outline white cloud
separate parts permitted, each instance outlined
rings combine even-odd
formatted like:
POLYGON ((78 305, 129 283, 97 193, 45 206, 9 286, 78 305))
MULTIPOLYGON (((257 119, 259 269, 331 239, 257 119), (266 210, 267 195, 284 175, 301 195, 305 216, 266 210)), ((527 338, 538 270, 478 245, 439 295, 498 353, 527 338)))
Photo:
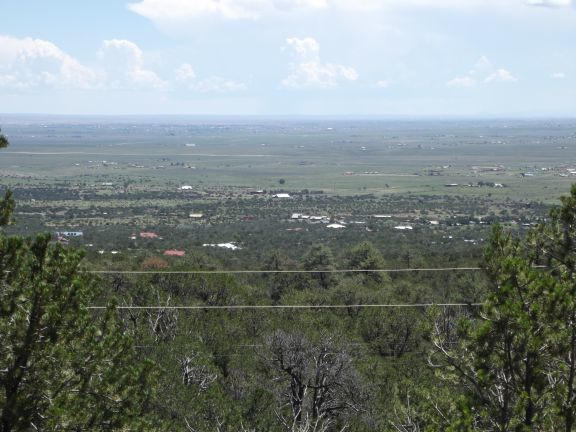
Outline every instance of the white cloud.
POLYGON ((419 7, 426 8, 447 8, 451 9, 490 8, 514 8, 526 6, 569 7, 574 3, 574 0, 329 0, 330 6, 337 7, 344 9, 365 10, 370 10, 400 8, 415 8, 419 7))
POLYGON ((568 7, 572 5, 574 1, 570 0, 526 0, 526 4, 532 6, 536 6, 554 8, 568 7))
POLYGON ((459 88, 468 88, 476 86, 480 82, 487 84, 508 82, 509 83, 517 82, 518 80, 510 71, 500 68, 496 68, 490 60, 485 56, 481 56, 476 62, 471 70, 465 75, 454 78, 446 82, 446 87, 459 88))
POLYGON ((90 68, 86 67, 52 43, 46 40, 29 38, 17 38, 0 35, 0 87, 20 91, 33 91, 45 88, 66 88, 85 89, 90 88, 95 84, 96 75, 90 68))
POLYGON ((196 79, 196 74, 193 68, 190 64, 186 63, 180 66, 175 72, 176 79, 179 81, 184 82, 192 81, 196 79))
POLYGON ((353 67, 342 65, 322 62, 320 58, 320 48, 318 42, 314 39, 309 37, 304 39, 296 38, 290 38, 286 39, 286 46, 283 48, 290 51, 294 57, 294 62, 290 64, 291 71, 288 77, 282 80, 282 86, 288 88, 332 88, 338 86, 341 82, 358 80, 358 73, 353 67))
POLYGON ((41 91, 49 88, 70 90, 77 89, 167 91, 183 89, 203 93, 215 92, 220 93, 246 90, 245 84, 233 80, 215 76, 199 79, 190 64, 185 63, 175 71, 171 81, 163 79, 154 71, 145 66, 144 53, 135 43, 127 40, 112 39, 103 41, 102 45, 96 56, 98 60, 93 69, 85 66, 49 41, 29 38, 18 39, 13 37, 0 35, 0 89, 22 92, 41 91))
POLYGON ((183 63, 175 72, 175 83, 179 86, 191 91, 203 93, 225 93, 246 90, 246 84, 232 80, 216 76, 208 77, 209 78, 199 79, 192 66, 187 63, 183 63))
POLYGON ((555 72, 550 75, 550 77, 553 79, 560 80, 566 78, 566 74, 563 72, 555 72))
POLYGON ((276 9, 284 11, 291 11, 299 9, 323 9, 329 6, 329 0, 273 0, 274 6, 276 9))
POLYGON ((140 0, 127 5, 128 9, 151 20, 157 25, 169 28, 171 25, 188 23, 203 17, 213 16, 231 20, 240 20, 244 19, 253 20, 281 12, 310 11, 318 11, 331 9, 349 11, 368 11, 405 8, 448 8, 452 9, 481 8, 514 8, 526 6, 565 7, 573 4, 573 0, 401 0, 140 0))
POLYGON ((111 39, 113 40, 105 40, 98 55, 102 62, 106 75, 106 82, 109 87, 120 89, 161 89, 166 88, 168 84, 163 80, 154 72, 144 68, 143 51, 134 43, 127 40, 111 39))
POLYGON ((476 84, 476 80, 470 76, 464 76, 462 77, 457 77, 450 80, 446 83, 446 86, 456 88, 465 88, 474 87, 476 84))
POLYGON ((136 3, 128 3, 128 9, 145 17, 160 25, 165 25, 183 23, 203 17, 210 16, 215 16, 231 20, 238 20, 245 19, 254 20, 275 12, 288 12, 298 10, 313 10, 326 8, 329 0, 142 0, 136 3))
POLYGON ((286 44, 287 44, 285 48, 289 49, 297 56, 302 60, 307 61, 317 61, 319 58, 319 54, 320 48, 318 42, 314 38, 308 37, 303 39, 297 38, 290 38, 286 39, 286 44))
POLYGON ((203 15, 220 15, 225 18, 232 19, 254 19, 258 17, 258 9, 250 5, 250 2, 245 2, 230 0, 217 1, 213 0, 143 0, 138 3, 131 3, 127 6, 130 10, 154 21, 158 22, 181 22, 196 18, 203 15))
POLYGON ((496 71, 485 78, 484 82, 488 83, 499 82, 517 82, 518 80, 511 72, 505 69, 497 69, 496 71))
POLYGON ((377 80, 376 86, 379 88, 386 88, 390 87, 391 84, 390 81, 386 80, 379 80, 378 82, 377 80))

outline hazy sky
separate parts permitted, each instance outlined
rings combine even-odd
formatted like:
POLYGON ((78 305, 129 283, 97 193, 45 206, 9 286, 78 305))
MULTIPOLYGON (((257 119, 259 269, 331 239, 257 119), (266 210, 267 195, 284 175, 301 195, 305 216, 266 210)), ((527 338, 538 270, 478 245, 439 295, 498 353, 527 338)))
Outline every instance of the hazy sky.
POLYGON ((80 1, 76 0, 0 0, 0 112, 83 114, 282 114, 455 116, 576 116, 576 7, 574 0, 131 0, 80 1))

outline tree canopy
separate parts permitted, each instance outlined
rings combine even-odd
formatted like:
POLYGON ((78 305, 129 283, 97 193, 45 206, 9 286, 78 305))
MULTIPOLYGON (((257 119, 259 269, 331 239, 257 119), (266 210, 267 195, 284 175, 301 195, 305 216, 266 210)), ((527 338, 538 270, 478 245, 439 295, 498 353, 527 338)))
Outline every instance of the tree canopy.
POLYGON ((572 186, 570 196, 562 198, 562 206, 551 211, 549 220, 531 231, 526 237, 519 238, 499 227, 495 227, 485 255, 485 269, 490 281, 490 291, 481 312, 477 317, 463 320, 459 326, 459 342, 455 347, 444 332, 438 331, 435 337, 436 352, 432 361, 437 366, 439 375, 462 391, 457 410, 453 413, 452 430, 504 431, 573 430, 576 410, 576 280, 574 271, 576 263, 576 186, 572 186))

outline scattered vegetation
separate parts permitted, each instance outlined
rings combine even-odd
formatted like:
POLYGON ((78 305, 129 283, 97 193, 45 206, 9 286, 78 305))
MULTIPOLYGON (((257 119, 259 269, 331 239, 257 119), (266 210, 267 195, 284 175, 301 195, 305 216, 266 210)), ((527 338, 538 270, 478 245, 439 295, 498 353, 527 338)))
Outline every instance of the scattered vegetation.
MULTIPOLYGON (((8 191, 0 202, 0 431, 58 430, 277 431, 491 431, 574 430, 576 402, 576 308, 574 287, 576 220, 576 187, 551 212, 543 200, 512 197, 518 183, 479 179, 463 193, 442 185, 426 193, 379 193, 344 194, 301 187, 300 180, 286 176, 291 199, 276 199, 278 173, 272 174, 264 194, 251 187, 194 183, 192 189, 180 190, 181 182, 147 184, 126 181, 110 186, 110 177, 68 177, 10 181, 18 206, 8 191), (482 262, 483 271, 403 272, 369 272, 385 268, 421 268, 475 266, 482 262), (163 251, 174 248, 187 251, 184 257, 163 256, 163 251), (204 247, 203 244, 238 244, 241 248, 204 247), (226 269, 267 271, 262 273, 225 273, 226 269), (92 275, 85 270, 111 270, 108 274, 92 275), (323 219, 293 218, 294 213, 323 219), (8 226, 15 211, 19 223, 8 226), (326 228, 332 222, 344 228, 326 228), (54 235, 71 230, 75 235, 54 235)), ((170 169, 193 169, 168 161, 160 161, 170 169)), ((450 166, 433 178, 455 174, 450 166)), ((500 166, 483 168, 499 177, 500 166)), ((388 177, 386 191, 395 183, 388 177)))

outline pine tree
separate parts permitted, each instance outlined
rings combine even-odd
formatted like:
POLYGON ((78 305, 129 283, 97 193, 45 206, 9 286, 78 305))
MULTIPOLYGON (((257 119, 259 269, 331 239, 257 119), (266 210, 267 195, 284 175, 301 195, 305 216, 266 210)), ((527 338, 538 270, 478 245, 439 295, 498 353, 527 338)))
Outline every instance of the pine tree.
MULTIPOLYGON (((11 216, 13 212, 15 204, 13 198, 12 193, 9 189, 5 194, 4 198, 0 198, 0 227, 10 224, 12 220, 11 216)), ((9 142, 7 138, 2 134, 0 128, 0 149, 8 146, 9 142)))
POLYGON ((0 127, 0 129, 0 149, 3 148, 8 147, 9 143, 9 142, 5 135, 4 134, 3 135, 0 127))
POLYGON ((311 275, 312 280, 315 280, 321 288, 326 289, 335 285, 337 279, 331 271, 335 269, 335 260, 332 252, 328 247, 321 245, 312 246, 303 258, 303 266, 306 271, 315 271, 311 275), (324 270, 327 272, 320 271, 318 270, 324 270))
MULTIPOLYGON (((363 270, 378 270, 386 267, 384 259, 379 250, 375 248, 373 244, 367 241, 365 241, 354 246, 347 254, 348 261, 347 265, 350 269, 363 270)), ((390 277, 386 273, 372 272, 367 272, 363 274, 363 278, 365 281, 372 282, 379 284, 390 281, 390 277)))
MULTIPOLYGON (((43 234, 31 239, 7 236, 0 231, 0 432, 40 430, 44 431, 153 430, 147 413, 154 389, 154 373, 152 364, 142 360, 133 347, 133 341, 124 334, 123 325, 112 304, 102 313, 88 310, 87 306, 95 302, 99 294, 95 281, 80 269, 83 256, 81 251, 51 243, 49 235, 43 234)), ((9 196, 2 201, 2 225, 6 224, 10 217, 13 200, 9 196)))
POLYGON ((562 206, 551 210, 550 219, 521 239, 507 233, 500 227, 495 228, 485 255, 485 270, 490 279, 490 292, 480 314, 474 319, 463 320, 459 328, 460 343, 454 348, 440 332, 434 338, 437 351, 432 358, 436 366, 443 365, 437 372, 463 392, 457 408, 453 414, 452 430, 513 431, 558 430, 573 431, 576 416, 576 184, 572 188, 570 196, 562 198, 562 206))

